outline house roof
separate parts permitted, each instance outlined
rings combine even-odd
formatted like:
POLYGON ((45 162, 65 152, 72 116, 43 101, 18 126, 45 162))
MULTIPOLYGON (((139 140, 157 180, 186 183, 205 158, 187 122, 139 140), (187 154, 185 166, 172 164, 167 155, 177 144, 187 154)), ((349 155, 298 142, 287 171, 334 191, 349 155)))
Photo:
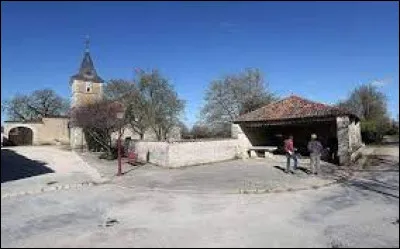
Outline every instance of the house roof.
POLYGON ((72 75, 71 80, 77 79, 78 80, 89 81, 99 83, 103 83, 104 81, 97 73, 95 69, 94 64, 91 58, 90 54, 88 50, 86 50, 82 61, 81 64, 78 74, 72 75))
POLYGON ((341 115, 352 116, 358 118, 356 115, 345 109, 324 104, 305 99, 295 95, 291 96, 283 99, 272 103, 267 105, 248 113, 242 115, 237 118, 234 122, 243 122, 264 121, 266 122, 271 121, 275 121, 295 119, 312 118, 328 117, 343 116, 341 115))

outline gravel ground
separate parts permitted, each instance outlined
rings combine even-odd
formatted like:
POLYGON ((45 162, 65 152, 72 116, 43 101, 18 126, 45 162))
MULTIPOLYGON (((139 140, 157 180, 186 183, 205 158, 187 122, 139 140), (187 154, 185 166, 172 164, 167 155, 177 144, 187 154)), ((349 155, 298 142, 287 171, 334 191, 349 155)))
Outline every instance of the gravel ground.
POLYGON ((234 160, 217 163, 173 169, 168 169, 148 164, 140 166, 132 166, 128 164, 123 165, 125 175, 122 177, 115 177, 116 166, 116 161, 101 160, 97 158, 96 154, 86 153, 82 155, 82 159, 95 168, 104 176, 113 179, 113 182, 122 186, 131 188, 160 189, 168 191, 177 191, 229 193, 237 193, 241 190, 270 190, 279 188, 284 189, 290 188, 294 189, 307 188, 314 186, 320 186, 331 183, 338 179, 337 175, 331 173, 338 171, 338 167, 324 162, 322 166, 323 175, 319 177, 313 176, 306 173, 309 169, 308 160, 301 160, 299 165, 302 169, 296 171, 295 174, 287 174, 282 171, 285 166, 285 160, 278 157, 278 160, 271 160, 262 158, 258 159, 240 160, 234 160))

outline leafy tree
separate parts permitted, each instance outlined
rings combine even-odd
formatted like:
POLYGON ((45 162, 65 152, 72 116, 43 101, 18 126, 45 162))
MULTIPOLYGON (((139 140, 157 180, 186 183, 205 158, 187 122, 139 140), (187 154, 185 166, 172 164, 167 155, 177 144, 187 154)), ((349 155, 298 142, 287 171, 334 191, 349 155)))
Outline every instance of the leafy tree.
POLYGON ((371 84, 365 84, 355 89, 351 92, 349 98, 341 102, 337 105, 348 109, 359 116, 361 120, 361 130, 364 142, 379 142, 382 138, 385 133, 389 130, 390 126, 390 121, 389 116, 387 110, 387 98, 384 93, 380 92, 378 88, 371 84))

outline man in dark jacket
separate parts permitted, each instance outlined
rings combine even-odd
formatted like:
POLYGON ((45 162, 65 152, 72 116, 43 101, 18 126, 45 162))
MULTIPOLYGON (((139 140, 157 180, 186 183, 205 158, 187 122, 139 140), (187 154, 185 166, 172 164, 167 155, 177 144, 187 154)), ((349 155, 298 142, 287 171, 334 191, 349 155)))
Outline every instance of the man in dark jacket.
POLYGON ((316 134, 312 134, 311 137, 311 141, 309 142, 307 147, 309 152, 310 152, 310 162, 311 170, 313 174, 319 174, 320 172, 320 160, 323 149, 323 147, 321 143, 317 140, 317 136, 316 134))

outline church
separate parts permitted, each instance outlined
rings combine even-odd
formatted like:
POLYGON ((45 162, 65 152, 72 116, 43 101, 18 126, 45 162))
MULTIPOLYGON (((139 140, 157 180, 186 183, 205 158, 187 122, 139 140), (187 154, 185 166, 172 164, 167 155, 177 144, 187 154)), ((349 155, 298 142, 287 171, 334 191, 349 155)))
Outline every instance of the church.
MULTIPOLYGON (((20 122, 22 121, 5 121, 4 130, 4 139, 15 145, 50 145, 61 144, 70 145, 72 149, 82 148, 86 146, 85 138, 82 129, 78 127, 72 127, 68 116, 56 116, 52 117, 44 117, 39 120, 20 122)), ((98 74, 95 68, 89 49, 89 42, 86 40, 86 46, 81 64, 77 73, 70 77, 71 101, 71 108, 85 105, 103 99, 103 90, 105 82, 98 74)), ((127 138, 136 139, 140 138, 139 134, 135 133, 130 127, 125 127, 123 135, 123 139, 127 138)), ((180 140, 180 134, 179 129, 174 129, 170 134, 169 139, 174 140, 180 140)), ((144 139, 149 141, 156 140, 155 134, 150 130, 144 134, 144 139)), ((114 133, 111 138, 116 139, 118 135, 114 133)))

